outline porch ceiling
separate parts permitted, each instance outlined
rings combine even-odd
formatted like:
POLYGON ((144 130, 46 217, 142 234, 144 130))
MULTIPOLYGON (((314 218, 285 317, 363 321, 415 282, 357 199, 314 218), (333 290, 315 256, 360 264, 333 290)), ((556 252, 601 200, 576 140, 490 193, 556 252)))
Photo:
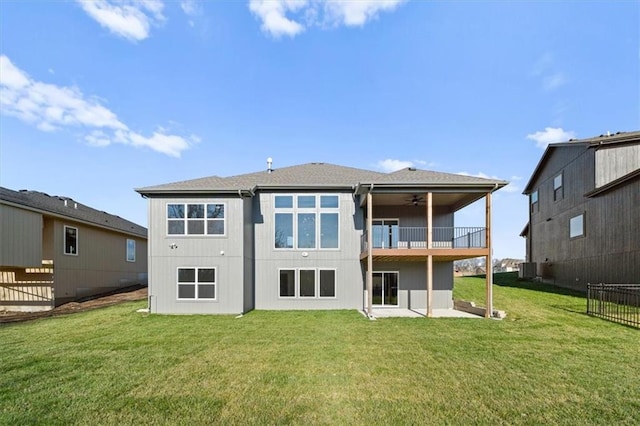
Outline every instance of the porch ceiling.
MULTIPOLYGON (((415 208, 425 207, 427 195, 423 192, 415 191, 417 192, 387 193, 372 193, 372 202, 373 206, 405 206, 415 208), (419 201, 416 207, 412 202, 413 196, 419 197, 419 201)), ((434 207, 440 207, 442 206, 449 207, 453 210, 459 209, 480 199, 487 194, 484 192, 478 192, 462 193, 464 192, 446 193, 434 192, 432 195, 432 202, 434 207)), ((363 197, 362 206, 366 206, 366 197, 363 197)))

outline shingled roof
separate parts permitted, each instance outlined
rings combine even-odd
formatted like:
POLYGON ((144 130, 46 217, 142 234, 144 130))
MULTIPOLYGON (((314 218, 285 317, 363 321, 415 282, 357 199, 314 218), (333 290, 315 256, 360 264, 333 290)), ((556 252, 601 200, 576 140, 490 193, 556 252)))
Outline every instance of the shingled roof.
POLYGON ((259 172, 227 177, 214 176, 136 189, 139 193, 146 195, 179 192, 236 192, 240 190, 253 191, 260 189, 293 188, 352 188, 358 185, 374 184, 379 185, 387 184, 402 185, 444 185, 459 186, 470 185, 505 186, 507 182, 500 180, 488 179, 464 175, 445 173, 409 168, 390 173, 385 173, 324 163, 308 163, 274 170, 270 172, 266 170, 259 172))
POLYGON ((15 191, 0 186, 0 203, 24 206, 33 210, 39 211, 45 214, 49 213, 56 216, 60 216, 129 234, 146 238, 148 233, 146 228, 115 215, 110 214, 106 212, 97 210, 64 196, 51 196, 43 192, 25 190, 15 191))

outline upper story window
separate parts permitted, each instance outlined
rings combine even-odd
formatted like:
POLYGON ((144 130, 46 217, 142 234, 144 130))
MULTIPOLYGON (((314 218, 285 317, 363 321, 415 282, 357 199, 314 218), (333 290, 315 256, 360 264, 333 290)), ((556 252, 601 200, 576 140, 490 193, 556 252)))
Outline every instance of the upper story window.
POLYGON ((187 204, 167 204, 167 233, 170 235, 205 235, 220 236, 225 235, 225 204, 219 203, 191 203, 187 204))
POLYGON ((126 261, 129 262, 135 262, 136 260, 136 241, 132 239, 127 239, 126 242, 126 261))
POLYGON ((538 189, 530 194, 530 198, 531 212, 532 213, 536 212, 538 209, 538 189))
POLYGON ((554 195, 554 202, 563 198, 563 174, 561 173, 555 177, 553 181, 554 195))
POLYGON ((78 229, 74 227, 64 226, 64 254, 71 255, 78 255, 78 229))
POLYGON ((303 195, 274 195, 274 208, 275 212, 274 223, 274 248, 279 249, 339 249, 339 195, 303 195))
POLYGON ((569 233, 571 238, 579 237, 584 235, 584 213, 579 215, 575 216, 570 219, 569 233))

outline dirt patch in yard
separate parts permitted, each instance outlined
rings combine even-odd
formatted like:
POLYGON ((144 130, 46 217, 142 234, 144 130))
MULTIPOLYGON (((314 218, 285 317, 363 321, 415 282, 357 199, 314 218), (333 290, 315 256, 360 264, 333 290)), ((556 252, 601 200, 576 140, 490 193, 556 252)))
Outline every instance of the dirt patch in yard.
POLYGON ((125 302, 132 301, 143 300, 147 298, 147 287, 141 287, 137 286, 127 288, 117 292, 106 295, 98 296, 91 298, 83 299, 80 301, 66 303, 48 311, 38 312, 16 312, 0 311, 0 324, 24 321, 61 315, 71 314, 114 305, 125 302))

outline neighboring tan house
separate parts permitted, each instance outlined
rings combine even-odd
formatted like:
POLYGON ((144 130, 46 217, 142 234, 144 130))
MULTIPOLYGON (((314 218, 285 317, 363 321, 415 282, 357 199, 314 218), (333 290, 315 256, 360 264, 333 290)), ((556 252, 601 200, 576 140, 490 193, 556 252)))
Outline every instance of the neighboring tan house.
POLYGON ((520 265, 523 261, 520 259, 505 258, 494 263, 494 267, 493 268, 494 272, 519 272, 520 265))
POLYGON ((84 297, 107 292, 136 284, 146 284, 147 264, 147 233, 145 228, 117 216, 93 209, 67 197, 53 196, 34 191, 15 191, 0 187, 0 310, 23 311, 48 310, 63 303, 84 297))
POLYGON ((628 132, 548 145, 523 193, 529 197, 529 222, 520 235, 526 238, 527 262, 524 269, 531 269, 531 274, 540 277, 545 281, 586 291, 587 283, 640 283, 640 132, 628 132))
MULTIPOLYGON (((274 310, 309 309, 367 309, 369 314, 374 306, 394 308, 426 309, 428 316, 437 308, 452 308, 453 260, 485 256, 490 261, 491 248, 490 231, 492 192, 506 185, 504 181, 405 168, 389 174, 322 163, 313 163, 272 170, 270 161, 266 171, 224 178, 217 176, 136 189, 141 194, 149 199, 150 236, 149 265, 149 302, 151 312, 181 314, 208 313, 243 313, 253 309, 274 310), (484 197, 487 215, 478 218, 477 227, 454 227, 454 212, 484 197)), ((491 301, 491 286, 487 284, 487 301, 491 301)))

